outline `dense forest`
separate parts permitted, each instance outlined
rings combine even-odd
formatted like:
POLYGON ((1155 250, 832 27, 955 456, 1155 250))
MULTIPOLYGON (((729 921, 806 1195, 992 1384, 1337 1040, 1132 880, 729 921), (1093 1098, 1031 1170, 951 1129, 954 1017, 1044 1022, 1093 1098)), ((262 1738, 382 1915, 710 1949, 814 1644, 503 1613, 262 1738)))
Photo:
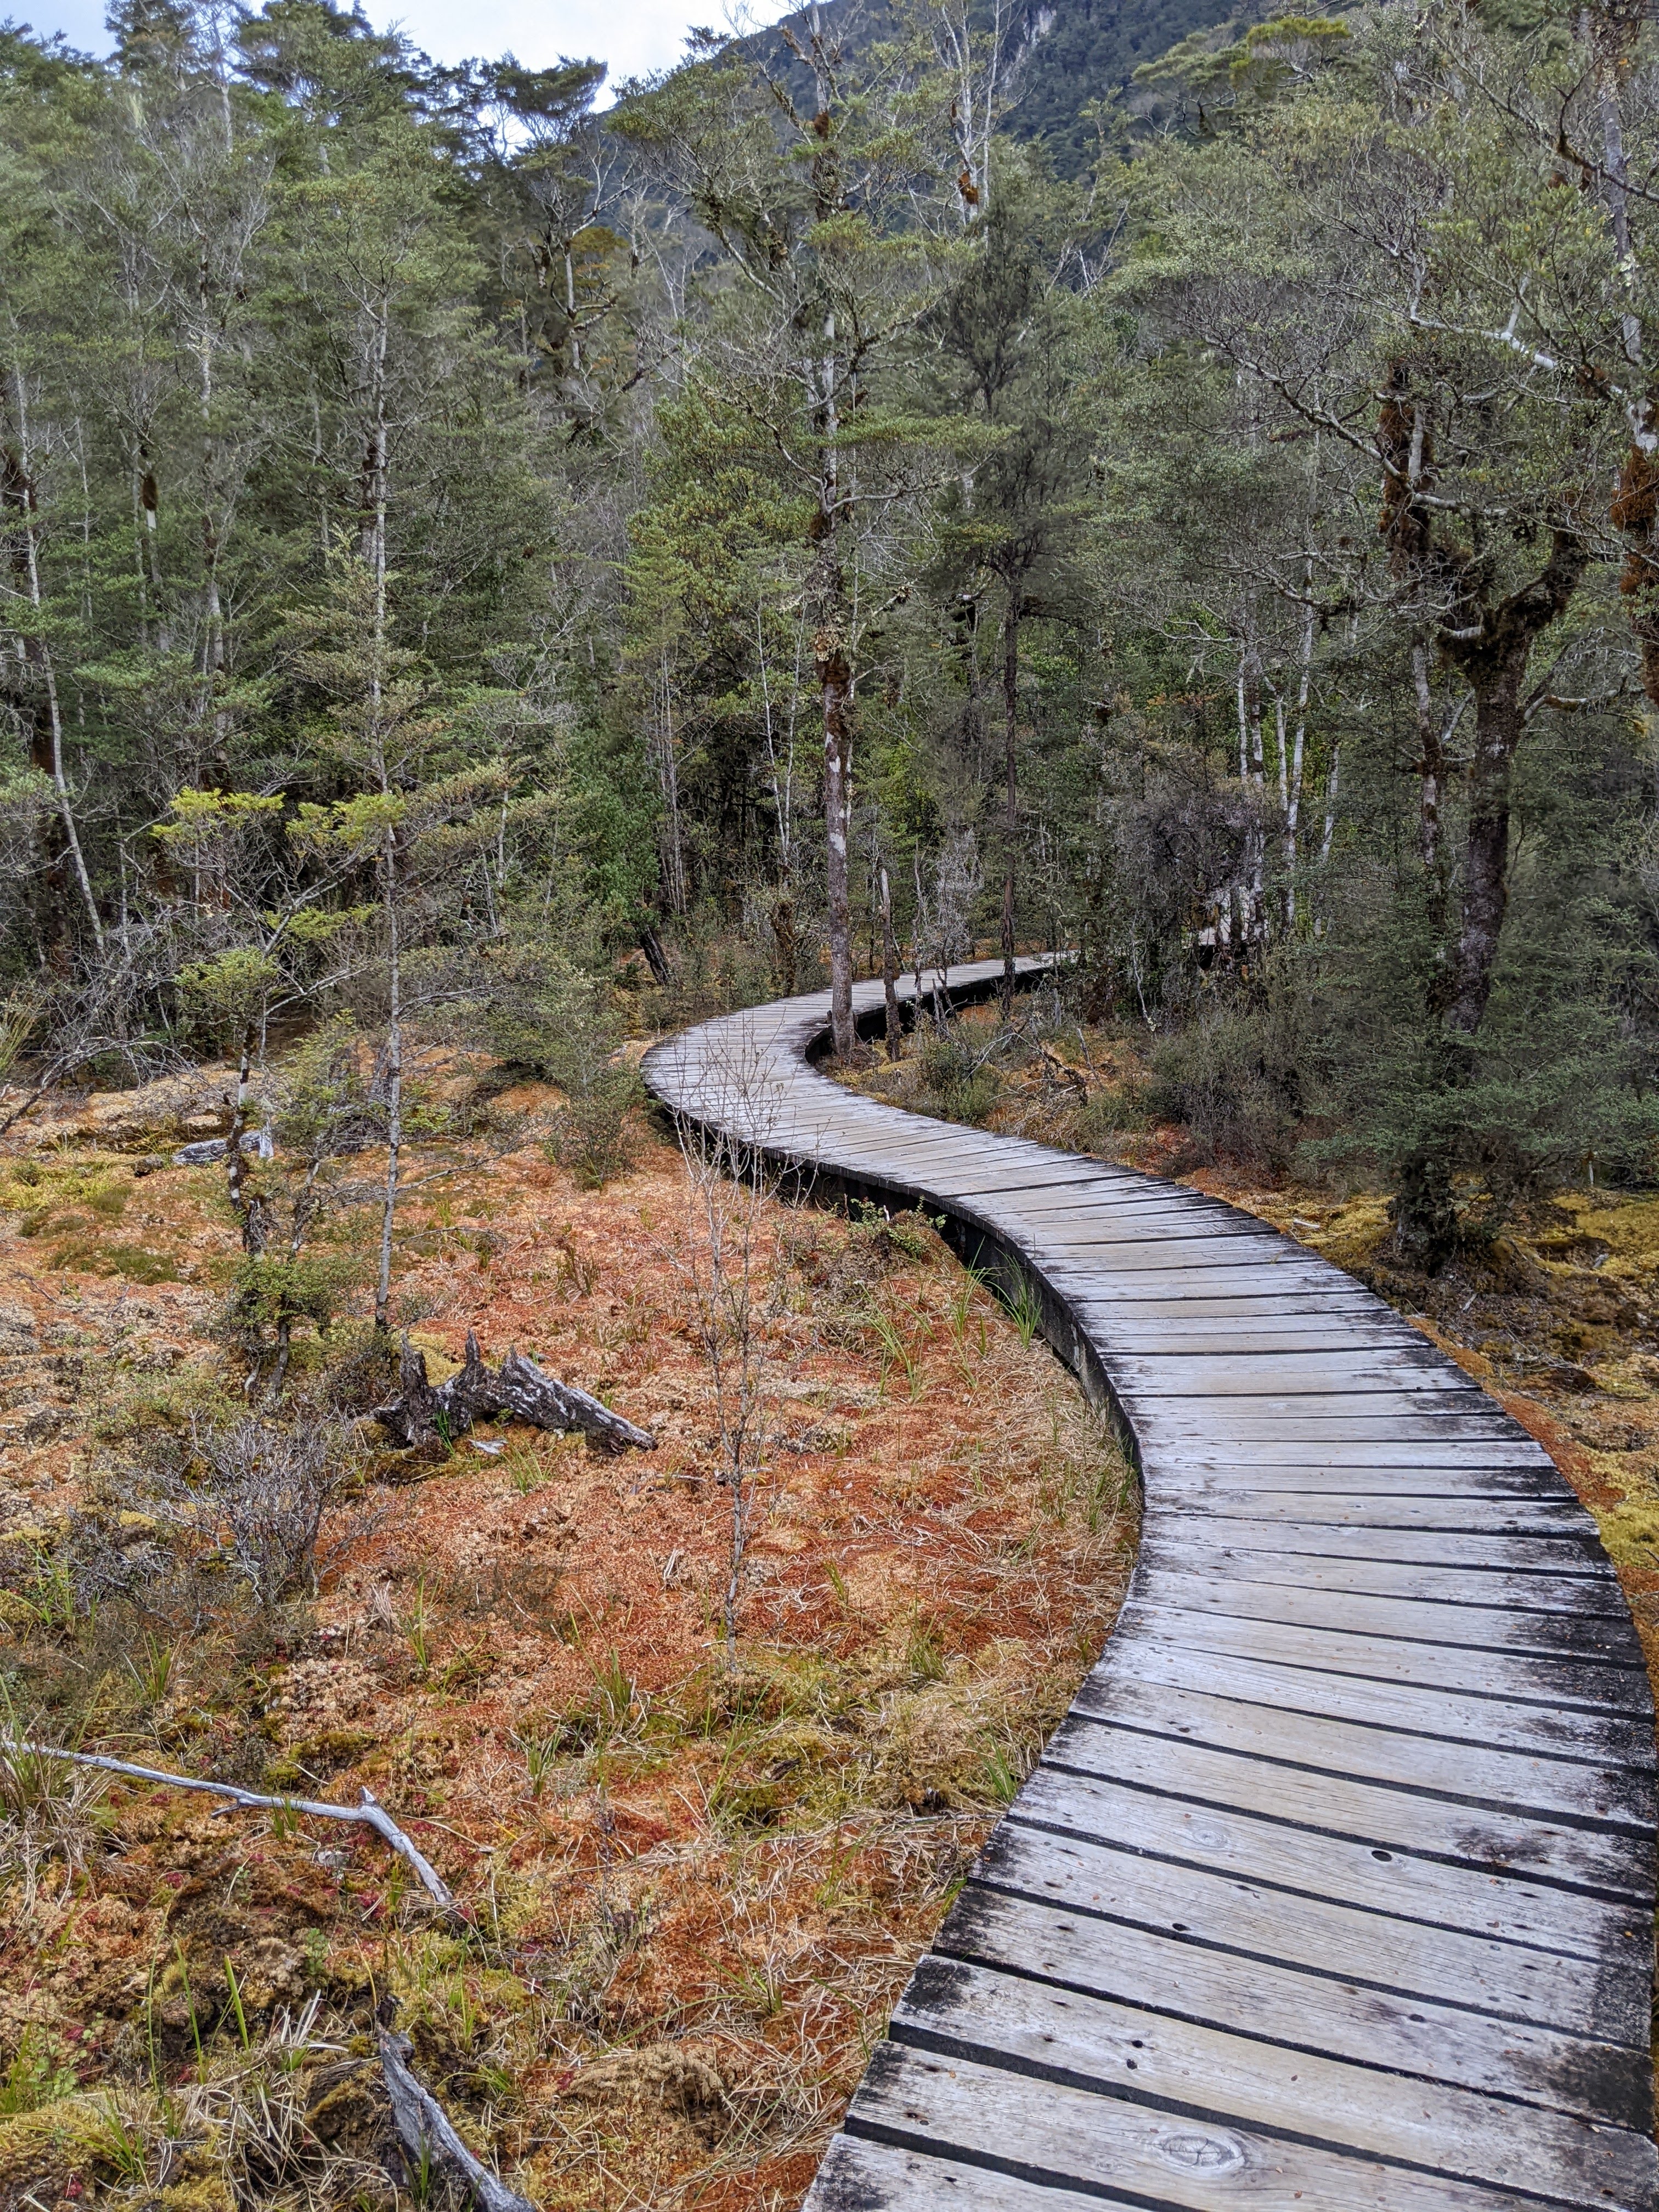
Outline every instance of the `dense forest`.
MULTIPOLYGON (((1659 439, 1654 369, 1655 53, 1638 11, 1394 6, 1190 30, 1117 94, 1106 60, 1059 128, 1042 21, 946 6, 805 17, 738 44, 700 35, 685 65, 597 114, 598 65, 441 67, 322 0, 273 0, 258 14, 129 0, 106 63, 9 29, 0 49, 0 482, 4 488, 3 1022, 16 1111, 44 1085, 135 1081, 196 1054, 241 1060, 238 1134, 271 1041, 313 1040, 313 1097, 389 1138, 389 1240, 409 1034, 466 1039, 592 1094, 620 1030, 830 981, 845 1054, 850 979, 880 969, 884 913, 902 963, 1073 946, 1077 1003, 1145 1032, 1158 1097, 1215 1152, 1396 1190, 1400 1237, 1432 1262, 1486 1216, 1552 1182, 1642 1177, 1656 1130, 1659 439)), ((235 1193, 254 1261, 270 1237, 252 1183, 235 1193)))

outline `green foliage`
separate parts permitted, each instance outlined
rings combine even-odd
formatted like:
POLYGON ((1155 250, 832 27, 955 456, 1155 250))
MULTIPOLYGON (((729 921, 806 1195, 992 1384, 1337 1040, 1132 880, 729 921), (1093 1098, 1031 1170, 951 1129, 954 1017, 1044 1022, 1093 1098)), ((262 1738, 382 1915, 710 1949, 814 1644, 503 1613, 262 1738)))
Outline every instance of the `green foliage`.
POLYGON ((1297 1039, 1289 1026, 1290 1009, 1282 1004, 1270 1010, 1251 1006, 1223 1006, 1201 1012, 1194 1023, 1156 1042, 1145 1103, 1153 1115, 1182 1124, 1199 1162, 1208 1164, 1221 1159, 1260 1170, 1282 1170, 1290 1159, 1298 1120, 1302 1073, 1297 1039))
POLYGON ((633 1069, 605 1067, 593 1071, 585 1088, 575 1091, 558 1113, 547 1147, 549 1157, 572 1174, 580 1188, 596 1190, 631 1171, 638 1152, 629 1120, 629 1109, 642 1101, 642 1090, 633 1069))
POLYGON ((921 1110, 935 1112, 942 1117, 981 1126, 988 1120, 1000 1095, 1001 1083, 992 1066, 966 1034, 953 1028, 925 1037, 919 1057, 924 1089, 915 1102, 921 1110))
POLYGON ((237 946, 211 959, 188 963, 179 972, 179 989, 183 1007, 193 1030, 209 1045, 235 1050, 250 1028, 256 1027, 283 977, 276 963, 255 946, 237 946))

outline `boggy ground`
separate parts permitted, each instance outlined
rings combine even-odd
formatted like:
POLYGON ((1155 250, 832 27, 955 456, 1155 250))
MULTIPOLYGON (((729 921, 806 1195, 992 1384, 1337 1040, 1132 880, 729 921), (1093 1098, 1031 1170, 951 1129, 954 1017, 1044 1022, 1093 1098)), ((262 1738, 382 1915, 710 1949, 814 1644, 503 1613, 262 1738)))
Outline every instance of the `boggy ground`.
MULTIPOLYGON (((136 1474, 145 1438, 234 1410, 242 1369, 214 1329, 235 1243, 216 1169, 169 1165, 174 1145, 223 1126, 224 1071, 42 1115, 0 1148, 0 1654, 11 1728, 156 1766, 349 1802, 368 1784, 455 1887, 468 1925, 448 1928, 374 1834, 85 1776, 19 1753, 0 1763, 0 2212, 75 2203, 169 2209, 421 2202, 422 2177, 398 2173, 371 2040, 376 2011, 411 2035, 417 2066, 466 2133, 539 2206, 792 2208, 915 1957, 1108 1629, 1126 1580, 1133 1534, 1125 1467, 1069 1378, 957 1269, 923 1222, 854 1223, 809 1208, 763 1208, 760 1269, 783 1286, 768 1334, 771 1427, 731 1646, 720 1633, 732 1525, 704 1366, 678 1265, 696 1226, 678 1153, 641 1120, 632 1171, 584 1192, 543 1144, 556 1095, 450 1066, 435 1090, 454 1109, 449 1137, 416 1152, 400 1234, 399 1305, 440 1375, 474 1328, 491 1358, 516 1344, 658 1434, 658 1450, 617 1460, 516 1427, 418 1462, 360 1422, 361 1474, 322 1524, 319 1587, 259 1608, 223 1569, 88 1573, 166 1553, 136 1474)), ((300 1397, 366 1361, 349 1325, 300 1349, 300 1397)), ((362 1222, 341 1217, 340 1266, 362 1273, 362 1222)))
POLYGON ((1024 1009, 1011 1034, 1003 1034, 994 1008, 969 1009, 945 1042, 924 1029, 905 1039, 900 1063, 889 1065, 878 1043, 844 1079, 892 1103, 1084 1152, 1188 1182, 1257 1215, 1364 1280, 1437 1342, 1547 1446, 1592 1513, 1629 1597, 1657 1690, 1659 1686, 1659 1193, 1577 1189, 1518 1209, 1474 1237, 1442 1273, 1430 1276, 1401 1261, 1384 1194, 1364 1189, 1349 1194, 1205 1157, 1191 1132, 1157 1117, 1145 1033, 1066 1023, 1054 1009, 1024 1009))

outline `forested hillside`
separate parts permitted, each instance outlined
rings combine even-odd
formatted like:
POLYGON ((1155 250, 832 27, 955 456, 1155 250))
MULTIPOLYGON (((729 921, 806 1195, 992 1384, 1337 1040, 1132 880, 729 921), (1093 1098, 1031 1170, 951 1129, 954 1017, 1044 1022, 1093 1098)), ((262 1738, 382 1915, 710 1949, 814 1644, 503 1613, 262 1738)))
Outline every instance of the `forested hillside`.
POLYGON ((210 1048, 258 1063, 271 1036, 343 1022, 380 1042, 369 1111, 396 1135, 401 1026, 435 1024, 544 1066, 593 1059, 593 1037, 708 997, 787 990, 876 962, 883 881, 903 958, 957 957, 975 941, 1077 944, 1080 993, 1158 1036, 1164 1088, 1209 1143, 1404 1185, 1407 1231, 1443 1246, 1464 1211, 1551 1179, 1644 1171, 1654 1019, 1652 699, 1659 694, 1650 309, 1653 57, 1635 17, 1358 13, 1188 36, 1154 72, 1169 124, 1106 119, 1094 169, 1072 182, 999 132, 1025 32, 944 11, 798 33, 787 85, 754 50, 720 47, 593 118, 594 68, 445 70, 313 0, 234 20, 141 0, 106 65, 8 33, 3 85, 7 1037, 37 1081, 135 1079, 210 1048))

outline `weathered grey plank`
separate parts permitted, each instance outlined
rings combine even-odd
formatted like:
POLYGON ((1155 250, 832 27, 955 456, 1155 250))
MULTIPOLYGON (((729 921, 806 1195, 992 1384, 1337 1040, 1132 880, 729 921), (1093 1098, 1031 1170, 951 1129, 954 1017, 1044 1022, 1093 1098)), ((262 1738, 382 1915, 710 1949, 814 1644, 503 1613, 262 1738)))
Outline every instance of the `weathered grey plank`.
POLYGON ((1510 1610, 1501 1604, 1455 1606, 1270 1581, 1250 1583, 1236 1576, 1224 1583, 1173 1570, 1168 1573, 1142 1565, 1134 1587, 1148 1601, 1176 1606, 1186 1611, 1364 1633, 1381 1644, 1396 1641, 1567 1660, 1582 1659, 1645 1677, 1638 1642, 1627 1616, 1510 1610))
POLYGON ((1374 1781, 1458 1800, 1474 1807, 1513 1807, 1543 1820, 1565 1819, 1645 1831, 1655 1816, 1651 1774, 1612 1763, 1584 1765, 1540 1753, 1523 1755, 1375 1725, 1350 1724, 1215 1693, 1124 1679, 1103 1665, 1088 1676, 1072 1709, 1080 1722, 1171 1735, 1327 1775, 1374 1781))
MULTIPOLYGON (((1585 1516, 1540 1446, 1382 1301, 1267 1224, 1211 1198, 1096 1161, 903 1114, 825 1084, 804 1064, 826 1026, 824 999, 810 996, 708 1024, 647 1056, 647 1079, 670 1103, 903 1203, 917 1200, 1037 1275, 1063 1355, 1108 1379, 1134 1437, 1147 1500, 1142 1553, 1116 1637, 1003 1824, 914 1984, 871 2070, 808 2201, 814 2212, 977 2205, 990 2212, 1078 2212, 1082 2204, 1486 2212, 1513 2205, 1653 2204, 1647 2019, 1654 1875, 1651 1702, 1628 1611, 1585 1516)), ((957 992, 992 983, 999 963, 951 971, 957 992)), ((864 982, 854 1006, 877 1008, 880 985, 864 982)))
POLYGON ((1148 1471, 1167 1466, 1173 1474, 1252 1468, 1439 1471, 1449 1477, 1522 1470, 1540 1474, 1563 1497, 1571 1496, 1542 1446, 1522 1431, 1506 1431, 1498 1437, 1462 1435, 1448 1430, 1429 1438, 1391 1435, 1385 1426, 1383 1431, 1316 1439, 1247 1436, 1218 1432, 1212 1437, 1136 1435, 1141 1462, 1148 1471))
POLYGON ((1059 1769, 1168 1793, 1194 1803, 1251 1813, 1364 1843, 1370 1848, 1413 1851, 1491 1871, 1540 1876, 1616 1896, 1652 1900, 1652 1869, 1639 1828, 1543 1817, 1527 1806, 1502 1807, 1393 1784, 1385 1777, 1358 1777, 1255 1757, 1247 1747, 1170 1732, 1105 1725, 1069 1715, 1050 1741, 1044 1760, 1059 1769))
POLYGON ((1271 1542, 1273 1528, 1280 1522, 1328 1523, 1351 1528, 1437 1529, 1510 1535, 1595 1538, 1593 1518, 1576 1504, 1533 1487, 1498 1495, 1396 1483, 1380 1487, 1375 1480, 1340 1484, 1321 1472, 1297 1483, 1275 1475, 1261 1484, 1208 1475, 1176 1481, 1165 1478, 1159 1484, 1159 1506, 1178 1522, 1194 1516, 1218 1516, 1261 1527, 1271 1542))
POLYGON ((1567 1577, 1587 1577, 1611 1585, 1610 1595, 1619 1597, 1616 1578, 1591 1532, 1520 1534, 1413 1528, 1382 1522, 1349 1524, 1318 1518, 1278 1516, 1269 1523, 1213 1510, 1197 1517, 1162 1504, 1146 1514, 1147 1540, 1177 1547, 1190 1530, 1207 1552, 1295 1553, 1334 1559, 1419 1565, 1567 1577))
MULTIPOLYGON (((1649 1972, 1640 1952, 1642 1915, 1598 1896, 1495 1872, 1377 1847, 1297 1826, 1070 1773, 1043 1763, 1034 1771, 1006 1825, 1054 1831, 1082 1842, 1106 1838, 1120 1850, 1222 1869, 1273 1890, 1328 1899, 1353 1907, 1577 1957, 1629 1977, 1644 1997, 1649 1972)), ((1042 1894, 1050 1895, 1050 1869, 1042 1867, 1042 1894)))
MULTIPOLYGON (((1045 2082, 1041 2099, 1033 2098, 1030 2077, 1005 2069, 889 2045, 880 2047, 854 2100, 848 2129, 879 2132, 889 2141, 916 2147, 933 2142, 1027 2179, 1066 2185, 1099 2179, 1129 2190, 1137 2203, 1211 2212, 1222 2204, 1302 2208, 1307 2212, 1516 2212, 1514 2195, 1445 2176, 1335 2153, 1200 2116, 1169 2115, 1130 2099, 1045 2082)), ((1586 2142, 1589 2191, 1567 2201, 1598 2205, 1637 2203, 1626 2183, 1632 2160, 1627 2142, 1586 2142)))
MULTIPOLYGON (((1115 1644, 1098 1672, 1121 1693, 1130 1682, 1146 1682, 1265 1706, 1276 1711, 1435 1737, 1455 1743, 1512 1751, 1598 1765, 1651 1766, 1654 1762, 1653 1726, 1647 1716, 1626 1717, 1582 1705, 1565 1709, 1516 1702, 1498 1694, 1466 1695, 1448 1686, 1382 1681, 1321 1667, 1310 1657, 1291 1662, 1259 1655, 1240 1656, 1148 1636, 1115 1644)), ((1087 1685, 1078 1698, 1080 1710, 1091 1710, 1087 1685)))
POLYGON ((1030 1977, 1176 2019, 1432 2082, 1512 2097, 1518 2103, 1606 2118, 1617 2128, 1644 2124, 1644 2053, 1626 2043, 1575 2035, 1544 2022, 1522 2021, 1450 2003, 1435 1993, 1396 1990, 1349 1977, 1325 1977, 1269 1959, 1254 1958, 1130 1921, 1112 1920, 976 1881, 963 1890, 941 1929, 936 1948, 943 1955, 1030 1977))
MULTIPOLYGON (((1334 1625, 1310 1627, 1199 1609, 1135 1595, 1120 1615, 1119 1627, 1150 1642, 1183 1646, 1203 1656, 1251 1658, 1499 1700, 1535 1704, 1555 1715, 1577 1709, 1609 1717, 1622 1714, 1651 1729, 1653 1710, 1645 1670, 1496 1650, 1484 1644, 1455 1645, 1364 1634, 1334 1625)), ((1113 1650, 1127 1648, 1121 1636, 1113 1650)))
MULTIPOLYGON (((1449 1990, 1457 1993, 1457 2007, 1549 2027, 1598 2041, 1631 2044, 1644 2025, 1645 2012, 1629 1983, 1605 1992, 1598 1961, 1493 1940, 1485 1936, 1402 1918, 1304 1893, 1288 1911, 1285 1893, 1192 1861, 1159 1860, 1007 1822, 999 1829, 975 1873, 976 1885, 1116 1926, 1127 1925, 1335 1981, 1444 2005, 1449 1990)), ((1241 1966, 1233 1977, 1245 1989, 1254 1978, 1241 1966)), ((1306 2045, 1317 2032, 1306 2024, 1297 2039, 1306 2045)), ((1304 2001, 1320 2004, 1323 1994, 1316 1988, 1304 2001)))
POLYGON ((833 2138, 801 2212, 886 2212, 886 2208, 902 2208, 902 2212, 1098 2212, 1099 2207, 1127 2206, 1136 2201, 1091 2186, 1087 2194, 1016 2179, 978 2164, 960 2164, 947 2155, 904 2149, 877 2140, 856 2138, 843 2132, 833 2138))
POLYGON ((1468 1606, 1561 1613, 1577 1616, 1600 1612, 1623 1620, 1623 1603, 1616 1582, 1593 1576, 1571 1577, 1469 1565, 1447 1567, 1305 1553, 1269 1547, 1265 1540, 1245 1547, 1210 1542, 1206 1523, 1194 1519, 1190 1537, 1172 1542, 1156 1532, 1142 1551, 1146 1569, 1176 1576, 1202 1576, 1212 1583, 1274 1583, 1304 1588, 1437 1602, 1449 1607, 1468 1606))
POLYGON ((1487 1401, 1477 1405, 1451 1387, 1437 1396, 1418 1392, 1358 1396, 1339 1392, 1195 1401, 1151 1395, 1127 1382, 1115 1395, 1150 1443, 1190 1443, 1219 1447, 1246 1441, 1314 1443, 1408 1442, 1456 1443, 1525 1438, 1517 1424, 1487 1401))
POLYGON ((1412 1354, 1419 1361, 1425 1348, 1421 1339, 1404 1328, 1356 1314, 1344 1316, 1340 1349, 1333 1352, 1331 1316, 1328 1311, 1267 1318, 1255 1313, 1225 1321, 1212 1317, 1194 1320, 1164 1315, 1150 1318, 1132 1307, 1115 1321, 1097 1322, 1100 1337, 1115 1360, 1140 1360, 1238 1358, 1257 1363, 1341 1358, 1352 1365, 1360 1356, 1412 1354))
POLYGON ((1263 1354, 1226 1351, 1194 1353, 1183 1350, 1133 1353, 1114 1346, 1114 1381, 1121 1391, 1139 1397, 1227 1398, 1235 1396, 1280 1397, 1291 1395, 1429 1392, 1439 1396, 1467 1395, 1478 1409, 1491 1407, 1477 1383, 1428 1354, 1426 1347, 1357 1347, 1338 1351, 1310 1348, 1263 1354))
MULTIPOLYGON (((965 1962, 927 1960, 895 2014, 895 2033, 914 2047, 997 2063, 1170 2107, 1222 2113, 1235 2123, 1334 2148, 1489 2180, 1571 2201, 1583 2189, 1583 2126, 1576 2118, 1437 2083, 1407 2102, 1374 2069, 1182 2021, 965 1962)), ((1622 2148, 1636 2154, 1618 2180, 1627 2189, 1646 2179, 1647 2164, 1636 2141, 1622 2148)))

